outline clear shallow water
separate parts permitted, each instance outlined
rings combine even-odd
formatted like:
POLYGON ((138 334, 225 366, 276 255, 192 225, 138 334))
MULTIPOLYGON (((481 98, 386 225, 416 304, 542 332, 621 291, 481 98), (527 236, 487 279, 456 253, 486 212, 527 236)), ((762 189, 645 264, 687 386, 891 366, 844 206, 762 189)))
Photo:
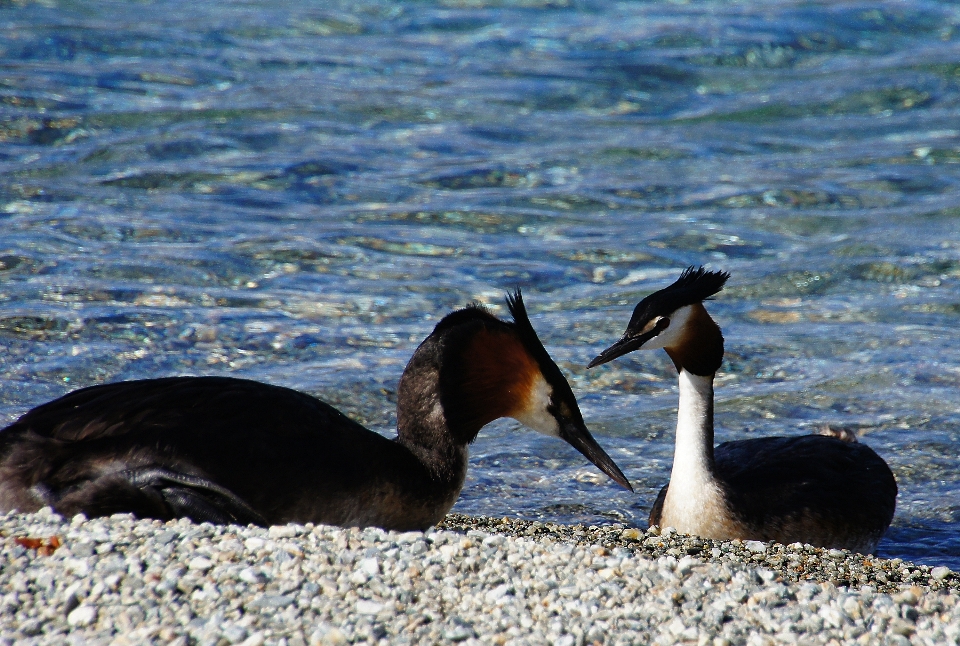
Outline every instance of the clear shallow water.
POLYGON ((392 430, 395 385, 407 358, 445 312, 478 299, 503 314, 503 292, 520 284, 544 343, 569 377, 590 427, 637 487, 636 496, 618 489, 568 446, 501 421, 486 428, 472 449, 472 468, 457 511, 592 523, 619 521, 644 525, 649 506, 669 473, 676 402, 675 375, 665 356, 644 354, 587 372, 584 364, 621 333, 636 300, 672 281, 687 264, 730 270, 730 285, 710 307, 727 338, 727 356, 717 387, 718 440, 807 432, 826 422, 851 426, 893 466, 901 488, 897 515, 881 553, 960 569, 960 343, 960 10, 947 4, 912 2, 851 4, 770 2, 748 4, 465 0, 461 2, 240 3, 182 2, 23 2, 0 9, 0 423, 73 388, 105 381, 177 374, 236 374, 317 393, 384 434, 392 430))

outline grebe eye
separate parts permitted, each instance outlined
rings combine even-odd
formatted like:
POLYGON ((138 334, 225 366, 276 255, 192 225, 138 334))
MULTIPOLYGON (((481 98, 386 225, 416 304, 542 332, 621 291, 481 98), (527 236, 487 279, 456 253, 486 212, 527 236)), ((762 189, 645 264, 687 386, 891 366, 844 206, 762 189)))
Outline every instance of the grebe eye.
POLYGON ((567 418, 571 417, 571 410, 566 402, 563 401, 557 402, 551 398, 550 404, 548 410, 557 417, 567 418))
POLYGON ((646 334, 653 333, 655 336, 670 326, 670 318, 663 316, 658 316, 647 323, 641 332, 641 334, 646 334))

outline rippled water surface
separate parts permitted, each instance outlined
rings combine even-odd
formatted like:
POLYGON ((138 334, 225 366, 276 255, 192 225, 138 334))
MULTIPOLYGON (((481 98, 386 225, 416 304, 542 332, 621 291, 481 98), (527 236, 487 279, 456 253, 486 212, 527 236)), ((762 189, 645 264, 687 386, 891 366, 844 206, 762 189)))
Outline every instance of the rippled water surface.
POLYGON ((323 397, 380 432, 393 432, 396 382, 409 355, 445 312, 478 299, 502 314, 504 291, 522 285, 535 327, 577 392, 587 423, 636 486, 636 496, 619 490, 569 446, 503 421, 486 428, 472 448, 472 468, 457 511, 592 523, 620 521, 644 526, 650 504, 670 472, 677 377, 665 354, 643 353, 587 372, 584 365, 622 332, 635 302, 697 263, 732 272, 728 288, 708 307, 726 334, 727 355, 717 386, 718 440, 808 432, 827 422, 852 427, 891 464, 901 486, 898 511, 881 553, 960 569, 960 193, 960 8, 931 2, 682 4, 553 0, 414 2, 49 2, 0 3, 0 423, 73 388, 106 381, 177 374, 234 374, 298 388, 323 397))

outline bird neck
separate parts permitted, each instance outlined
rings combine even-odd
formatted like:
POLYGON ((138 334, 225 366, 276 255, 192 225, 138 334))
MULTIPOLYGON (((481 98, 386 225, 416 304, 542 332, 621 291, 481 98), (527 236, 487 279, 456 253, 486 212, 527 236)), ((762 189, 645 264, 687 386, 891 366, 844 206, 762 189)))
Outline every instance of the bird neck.
POLYGON ((401 378, 397 394, 397 442, 409 450, 425 468, 431 480, 454 487, 459 491, 465 479, 468 457, 467 443, 458 439, 441 401, 439 383, 439 368, 418 352, 411 360, 401 378))
POLYGON ((714 400, 713 385, 714 375, 702 376, 693 374, 682 368, 679 378, 679 405, 674 459, 669 489, 671 494, 679 496, 696 498, 696 492, 715 481, 714 470, 714 441, 713 410, 714 400))
POLYGON ((680 398, 674 462, 671 477, 658 522, 663 527, 673 527, 682 533, 710 538, 729 539, 740 535, 737 522, 730 510, 722 484, 717 478, 714 471, 713 432, 713 375, 701 376, 682 370, 680 376, 680 398))
POLYGON ((721 489, 714 474, 713 451, 713 375, 705 377, 680 370, 680 406, 677 416, 677 437, 673 457, 673 467, 660 521, 662 526, 675 528, 682 533, 706 536, 725 535, 726 507, 721 489))
POLYGON ((430 336, 418 347, 402 375, 397 394, 398 442, 409 449, 427 468, 434 478, 462 484, 466 471, 468 447, 483 426, 501 417, 521 415, 541 372, 515 333, 498 322, 494 325, 486 323, 460 325, 430 336))
POLYGON ((691 306, 679 338, 664 348, 678 370, 685 370, 693 375, 708 376, 712 377, 721 366, 724 352, 724 341, 721 330, 700 302, 691 306))
POLYGON ((679 370, 679 403, 674 460, 669 484, 660 517, 661 526, 674 526, 679 532, 711 538, 727 539, 743 535, 738 521, 729 504, 724 483, 719 480, 715 472, 713 411, 714 407, 713 382, 723 358, 723 338, 720 329, 701 305, 694 307, 685 327, 685 333, 678 343, 665 349, 679 370))

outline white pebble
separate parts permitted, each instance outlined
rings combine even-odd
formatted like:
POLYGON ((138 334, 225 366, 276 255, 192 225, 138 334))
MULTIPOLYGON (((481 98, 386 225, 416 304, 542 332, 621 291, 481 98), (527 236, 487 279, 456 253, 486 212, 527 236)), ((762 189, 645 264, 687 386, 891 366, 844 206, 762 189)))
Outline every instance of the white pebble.
POLYGON ((936 581, 941 581, 947 577, 951 572, 950 568, 943 566, 934 567, 931 571, 931 575, 936 581))
POLYGON ((493 604, 495 603, 506 595, 510 589, 509 584, 501 584, 487 591, 484 596, 485 601, 489 604, 493 604))
POLYGON ((257 537, 252 537, 244 540, 244 547, 249 551, 257 551, 261 549, 265 546, 266 541, 264 539, 257 537))
POLYGON ((67 571, 80 577, 85 577, 89 575, 91 570, 90 562, 83 558, 74 558, 64 560, 64 566, 67 571))
POLYGON ((340 629, 322 622, 310 637, 310 646, 338 646, 348 643, 347 638, 340 629))
POLYGON ((67 617, 67 622, 70 626, 81 627, 85 627, 95 623, 97 616, 97 610, 96 606, 88 605, 80 605, 69 613, 67 617))
POLYGON ((257 584, 263 582, 263 576, 252 568, 247 567, 241 570, 238 575, 240 581, 250 584, 257 584))
POLYGON ((368 600, 359 600, 356 604, 356 613, 363 615, 377 615, 385 608, 384 604, 368 600))
POLYGON ((268 536, 273 539, 280 538, 291 538, 297 536, 297 531, 295 527, 290 525, 275 525, 268 528, 268 536))
POLYGON ((209 559, 204 557, 195 557, 189 561, 188 566, 189 570, 194 570, 205 571, 209 569, 213 566, 213 562, 209 559))
POLYGON ((678 561, 677 568, 677 572, 682 575, 689 573, 693 568, 693 566, 697 563, 696 559, 690 556, 684 556, 678 561))
POLYGON ((374 557, 362 559, 356 563, 356 569, 365 573, 368 577, 372 577, 380 573, 378 558, 374 557))
POLYGON ((749 540, 745 542, 745 546, 747 550, 753 553, 763 553, 767 551, 767 545, 759 541, 749 540))

